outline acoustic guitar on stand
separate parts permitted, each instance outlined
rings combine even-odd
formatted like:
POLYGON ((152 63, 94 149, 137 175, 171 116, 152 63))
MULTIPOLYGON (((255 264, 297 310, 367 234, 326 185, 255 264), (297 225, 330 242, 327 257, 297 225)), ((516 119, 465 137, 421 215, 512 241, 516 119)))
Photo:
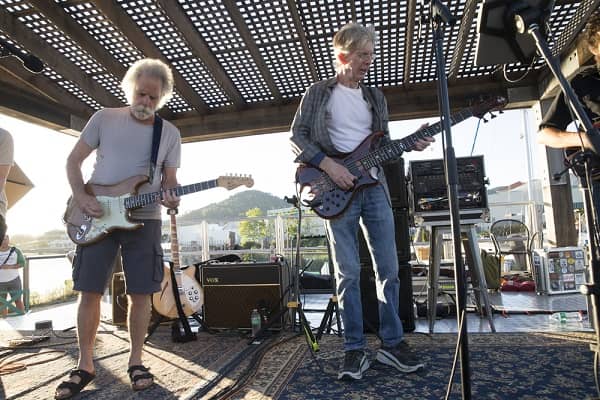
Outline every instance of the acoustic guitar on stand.
POLYGON ((161 285, 161 290, 153 294, 152 301, 154 309, 160 314, 168 318, 174 319, 179 316, 174 292, 176 292, 180 300, 184 315, 187 317, 200 310, 203 304, 203 292, 199 282, 194 278, 195 268, 188 267, 182 270, 180 267, 179 248, 176 219, 177 209, 168 209, 167 213, 170 215, 171 263, 164 263, 164 275, 161 285), (171 268, 175 277, 175 282, 172 281, 171 268), (175 291, 172 285, 176 285, 175 291))
MULTIPOLYGON (((131 219, 131 211, 156 202, 162 197, 162 191, 140 194, 136 194, 138 188, 149 180, 145 175, 134 176, 114 185, 85 184, 85 189, 88 194, 94 195, 103 208, 103 215, 98 218, 92 217, 82 212, 71 196, 68 201, 63 220, 66 225, 68 237, 77 245, 87 245, 98 241, 115 229, 132 230, 141 227, 143 223, 131 219)), ((251 188, 254 183, 250 176, 227 175, 213 180, 167 189, 178 196, 189 194, 217 187, 223 187, 230 190, 243 185, 251 188)))
MULTIPOLYGON (((425 127, 402 139, 394 140, 383 146, 378 146, 384 132, 375 132, 368 136, 354 151, 340 157, 331 157, 337 162, 345 166, 351 173, 357 177, 354 187, 348 190, 344 190, 338 187, 326 173, 320 169, 309 165, 303 164, 298 167, 296 173, 296 180, 299 190, 302 204, 311 208, 316 214, 325 219, 331 219, 343 213, 356 193, 365 187, 377 184, 378 169, 383 163, 396 159, 404 152, 412 149, 418 140, 434 136, 442 130, 441 122, 425 127)), ((507 102, 504 97, 498 96, 480 102, 451 116, 450 121, 453 125, 473 116, 481 118, 489 112, 503 109, 507 102)))

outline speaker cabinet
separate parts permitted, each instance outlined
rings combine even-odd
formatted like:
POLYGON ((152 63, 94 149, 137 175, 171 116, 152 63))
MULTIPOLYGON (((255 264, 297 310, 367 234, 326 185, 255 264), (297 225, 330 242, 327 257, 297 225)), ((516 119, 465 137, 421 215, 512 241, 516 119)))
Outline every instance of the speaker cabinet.
POLYGON ((387 184, 389 189, 392 206, 394 208, 409 208, 407 182, 404 167, 404 160, 401 158, 395 162, 386 164, 383 167, 387 184))
MULTIPOLYGON (((204 290, 204 321, 209 327, 217 329, 251 329, 250 316, 253 309, 257 309, 265 314, 267 318, 274 314, 287 304, 289 273, 282 263, 217 263, 202 266, 202 282, 204 290)), ((284 320, 275 322, 272 328, 281 329, 284 320)))
MULTIPOLYGON (((371 262, 367 264, 361 264, 361 273, 360 277, 361 295, 363 314, 363 318, 365 321, 364 327, 365 331, 373 330, 374 334, 378 332, 379 326, 379 316, 378 303, 375 285, 375 278, 371 262)), ((398 311, 405 332, 411 332, 415 330, 415 319, 413 307, 412 272, 410 264, 406 263, 400 263, 399 268, 400 289, 398 311)))

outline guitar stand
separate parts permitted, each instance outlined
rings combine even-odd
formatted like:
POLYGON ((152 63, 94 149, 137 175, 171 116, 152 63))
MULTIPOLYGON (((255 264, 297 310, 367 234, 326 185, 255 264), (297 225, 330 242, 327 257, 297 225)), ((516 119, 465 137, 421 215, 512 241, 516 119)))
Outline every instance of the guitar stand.
MULTIPOLYGON (((172 329, 172 334, 174 341, 179 342, 186 342, 196 340, 196 334, 190 330, 189 334, 181 335, 179 324, 181 322, 184 326, 184 331, 186 322, 189 328, 189 324, 187 321, 187 316, 185 322, 179 316, 178 318, 170 320, 172 323, 171 327, 172 329)), ((148 329, 147 335, 144 341, 145 344, 150 338, 161 323, 170 321, 168 319, 161 315, 160 314, 158 320, 153 322, 148 329)), ((197 313, 193 313, 190 317, 194 318, 199 324, 204 331, 209 332, 211 331, 204 322, 202 318, 197 313)))

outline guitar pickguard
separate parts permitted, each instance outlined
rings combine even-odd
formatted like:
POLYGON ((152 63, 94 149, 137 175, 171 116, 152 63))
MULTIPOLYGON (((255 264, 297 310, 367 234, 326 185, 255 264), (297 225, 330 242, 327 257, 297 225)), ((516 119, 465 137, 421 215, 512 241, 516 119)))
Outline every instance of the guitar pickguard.
POLYGON ((129 213, 124 206, 124 198, 130 196, 130 194, 115 197, 105 196, 97 196, 97 200, 101 204, 103 211, 103 215, 99 218, 95 218, 83 215, 84 222, 75 230, 75 243, 90 243, 95 241, 115 229, 127 229, 129 230, 136 229, 143 225, 142 223, 135 223, 128 220, 129 213))
POLYGON ((200 286, 197 280, 183 273, 182 278, 182 285, 184 292, 185 299, 186 299, 189 306, 193 312, 197 312, 201 307, 203 303, 203 291, 200 286))

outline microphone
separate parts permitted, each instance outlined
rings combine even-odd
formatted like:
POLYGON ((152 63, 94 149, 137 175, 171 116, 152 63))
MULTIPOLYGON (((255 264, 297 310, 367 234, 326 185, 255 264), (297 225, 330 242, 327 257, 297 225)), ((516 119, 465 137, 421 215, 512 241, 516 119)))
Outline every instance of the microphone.
POLYGON ((0 58, 10 56, 14 56, 20 59, 24 67, 28 70, 33 73, 40 73, 44 70, 44 65, 42 61, 38 58, 31 54, 27 54, 8 42, 4 40, 0 39, 0 58))
POLYGON ((286 196, 284 196, 283 200, 287 202, 288 204, 296 206, 298 202, 298 199, 296 195, 294 195, 290 197, 286 196))
POLYGON ((453 25, 456 23, 457 19, 450 11, 448 7, 441 2, 441 0, 420 0, 419 2, 421 6, 421 12, 422 14, 421 19, 427 18, 423 15, 424 7, 429 3, 431 13, 430 17, 431 19, 439 22, 443 22, 449 25, 453 25))
POLYGON ((444 22, 449 25, 454 25, 458 19, 450 11, 448 7, 439 0, 431 0, 432 10, 434 17, 438 17, 444 22))

